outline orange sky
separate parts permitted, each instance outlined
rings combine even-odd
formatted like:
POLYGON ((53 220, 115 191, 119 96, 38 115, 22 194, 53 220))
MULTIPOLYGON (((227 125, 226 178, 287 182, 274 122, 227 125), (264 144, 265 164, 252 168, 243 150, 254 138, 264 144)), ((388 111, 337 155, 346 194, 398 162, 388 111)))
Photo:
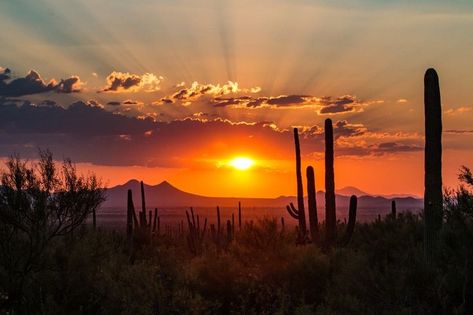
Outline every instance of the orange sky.
POLYGON ((154 185, 165 179, 184 190, 205 195, 269 197, 295 194, 292 128, 299 127, 304 165, 315 165, 318 189, 323 189, 323 121, 330 117, 334 124, 337 187, 353 186, 372 194, 423 193, 423 78, 426 68, 435 67, 440 77, 443 116, 444 182, 446 186, 455 186, 460 165, 473 166, 473 66, 471 62, 473 18, 473 4, 469 1, 373 1, 284 0, 236 1, 193 0, 157 1, 142 0, 117 2, 88 0, 67 2, 60 0, 0 1, 0 30, 0 42, 9 44, 0 51, 0 159, 16 152, 29 159, 37 158, 37 148, 50 149, 58 160, 68 157, 79 164, 81 170, 93 170, 111 186, 136 178, 154 185), (255 159, 255 165, 245 172, 224 166, 227 161, 238 156, 247 156, 255 159), (134 16, 125 21, 122 16, 134 16))

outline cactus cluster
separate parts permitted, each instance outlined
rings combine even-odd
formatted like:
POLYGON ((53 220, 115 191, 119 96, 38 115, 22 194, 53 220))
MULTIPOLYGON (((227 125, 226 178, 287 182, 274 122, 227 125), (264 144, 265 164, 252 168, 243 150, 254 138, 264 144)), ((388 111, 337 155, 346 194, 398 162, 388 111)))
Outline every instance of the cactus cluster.
POLYGON ((195 255, 202 253, 203 245, 204 238, 207 226, 207 218, 205 218, 204 224, 201 230, 200 223, 200 218, 198 214, 195 218, 194 213, 192 206, 190 209, 191 215, 186 210, 186 215, 188 224, 189 232, 187 236, 187 241, 190 252, 195 255))
MULTIPOLYGON (((326 118, 325 125, 325 189, 326 209, 325 230, 323 247, 327 249, 331 248, 337 241, 337 235, 336 231, 337 227, 335 195, 334 168, 333 131, 332 121, 326 118)), ((305 218, 304 207, 303 190, 298 188, 302 187, 300 148, 298 129, 294 127, 294 134, 296 157, 296 171, 297 191, 298 209, 291 202, 286 208, 290 216, 299 221, 298 230, 298 243, 304 243, 308 241, 305 218)), ((314 167, 308 166, 306 170, 309 219, 310 237, 311 243, 321 244, 321 241, 317 211, 316 188, 314 167)), ((339 244, 346 245, 350 242, 356 222, 357 196, 351 196, 349 208, 349 218, 344 237, 340 240, 339 244)))
POLYGON ((129 188, 127 195, 127 218, 126 231, 128 244, 130 253, 133 252, 134 243, 138 242, 143 243, 148 242, 150 239, 149 235, 154 234, 159 235, 160 231, 160 219, 157 208, 154 209, 154 217, 153 215, 153 211, 148 211, 148 220, 147 218, 146 203, 145 199, 144 184, 141 180, 140 184, 141 188, 142 209, 139 213, 139 218, 137 217, 133 201, 132 190, 129 188))
MULTIPOLYGON (((210 225, 211 238, 217 249, 217 251, 226 250, 230 244, 234 240, 235 234, 235 221, 233 212, 232 214, 232 220, 228 219, 225 226, 226 228, 226 232, 223 228, 221 222, 220 208, 221 207, 217 206, 217 222, 216 226, 213 224, 210 225)), ((241 203, 237 206, 239 207, 238 224, 241 230, 241 203)))

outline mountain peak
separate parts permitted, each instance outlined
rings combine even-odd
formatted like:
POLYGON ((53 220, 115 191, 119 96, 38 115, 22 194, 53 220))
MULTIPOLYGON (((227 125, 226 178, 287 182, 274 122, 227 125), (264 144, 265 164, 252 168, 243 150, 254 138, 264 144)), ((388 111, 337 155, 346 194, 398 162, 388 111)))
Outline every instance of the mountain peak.
POLYGON ((120 186, 133 186, 141 183, 136 179, 131 179, 122 185, 120 186))
POLYGON ((165 180, 160 183, 155 186, 157 187, 168 187, 175 188, 172 184, 165 180))
POLYGON ((341 189, 339 189, 335 192, 338 194, 348 196, 353 195, 360 196, 369 195, 369 194, 355 187, 351 186, 348 186, 341 189))

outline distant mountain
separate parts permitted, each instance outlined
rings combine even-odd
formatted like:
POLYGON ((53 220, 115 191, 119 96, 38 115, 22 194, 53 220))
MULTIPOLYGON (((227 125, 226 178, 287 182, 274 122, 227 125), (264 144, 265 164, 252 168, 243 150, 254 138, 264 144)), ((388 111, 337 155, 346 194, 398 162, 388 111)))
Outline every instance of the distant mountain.
MULTIPOLYGON (((212 197, 202 196, 182 191, 169 183, 165 181, 157 185, 144 185, 146 200, 146 204, 148 208, 157 207, 214 207, 218 205, 222 207, 234 207, 240 202, 247 207, 284 207, 291 202, 296 203, 296 196, 282 196, 275 198, 246 198, 212 197)), ((386 210, 390 209, 392 199, 396 200, 398 210, 413 209, 419 209, 424 206, 422 199, 410 197, 388 198, 380 196, 371 196, 354 187, 347 187, 337 191, 336 197, 337 207, 343 209, 348 207, 350 195, 354 194, 358 196, 358 204, 360 208, 375 208, 381 210, 386 210)), ((103 205, 104 207, 125 208, 127 203, 127 193, 128 189, 132 190, 135 207, 141 207, 140 181, 135 180, 131 180, 126 183, 107 189, 106 194, 107 199, 103 205)), ((319 209, 325 206, 325 193, 322 191, 317 191, 317 204, 319 209)))
POLYGON ((360 196, 369 195, 369 194, 355 187, 351 186, 348 186, 341 189, 336 190, 336 193, 340 195, 348 196, 355 195, 359 197, 360 196))

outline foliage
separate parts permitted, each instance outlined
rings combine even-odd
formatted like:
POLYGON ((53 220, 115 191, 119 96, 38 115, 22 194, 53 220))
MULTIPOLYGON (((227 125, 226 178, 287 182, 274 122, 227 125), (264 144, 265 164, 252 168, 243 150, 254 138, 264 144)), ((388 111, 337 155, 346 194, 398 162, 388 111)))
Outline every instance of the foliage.
POLYGON ((29 163, 16 156, 11 157, 6 163, 7 169, 1 172, 0 202, 0 237, 1 241, 0 256, 0 277, 2 285, 1 289, 5 297, 3 303, 7 305, 22 304, 25 297, 22 291, 36 280, 37 273, 47 268, 53 245, 58 238, 73 238, 74 233, 79 234, 78 229, 92 212, 96 210, 104 199, 103 191, 97 178, 93 175, 85 177, 78 175, 75 167, 70 160, 65 160, 60 171, 53 161, 52 154, 48 151, 40 151, 40 158, 38 163, 29 163))
MULTIPOLYGON (((4 310, 14 313, 77 314, 85 313, 108 314, 374 314, 467 314, 472 312, 472 271, 473 253, 469 247, 473 240, 472 209, 473 197, 470 184, 463 180, 460 188, 445 192, 445 216, 440 238, 440 251, 435 260, 427 262, 423 253, 423 219, 421 215, 402 212, 373 222, 356 225, 351 242, 345 247, 336 247, 332 251, 322 252, 313 244, 295 246, 298 233, 287 227, 283 231, 275 220, 267 219, 243 225, 241 231, 237 231, 233 242, 223 251, 216 247, 209 234, 203 239, 202 252, 199 256, 190 252, 185 238, 173 238, 168 235, 162 235, 138 248, 133 263, 129 259, 126 236, 105 230, 78 230, 74 239, 56 238, 47 245, 48 249, 43 255, 48 267, 37 271, 23 291, 23 304, 4 306, 4 310)), ((339 223, 337 229, 342 232, 346 225, 339 223)), ((2 277, 2 292, 6 292, 4 284, 2 277)))

